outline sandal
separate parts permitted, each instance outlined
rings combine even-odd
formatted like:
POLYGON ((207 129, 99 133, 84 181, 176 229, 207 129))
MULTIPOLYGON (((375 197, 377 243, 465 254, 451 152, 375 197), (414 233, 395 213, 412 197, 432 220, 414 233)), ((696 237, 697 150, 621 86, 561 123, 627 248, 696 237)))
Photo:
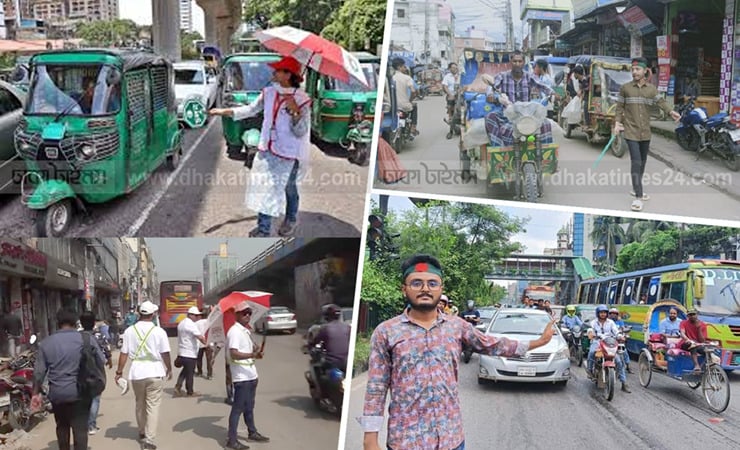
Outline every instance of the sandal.
POLYGON ((632 211, 642 211, 643 207, 642 201, 638 199, 637 199, 632 202, 631 207, 632 211))
MULTIPOLYGON (((648 195, 645 193, 643 193, 643 195, 641 199, 642 201, 646 201, 650 199, 649 195, 648 195)), ((636 197, 636 193, 633 191, 631 191, 630 194, 632 197, 636 197)))

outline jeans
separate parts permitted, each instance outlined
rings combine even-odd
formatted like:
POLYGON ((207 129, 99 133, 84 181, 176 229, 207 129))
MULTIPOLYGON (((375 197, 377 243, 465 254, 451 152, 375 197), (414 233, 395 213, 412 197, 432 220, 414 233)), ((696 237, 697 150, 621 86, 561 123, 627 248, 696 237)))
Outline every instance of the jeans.
POLYGON ((92 430, 98 427, 96 421, 98 415, 100 404, 101 396, 96 396, 98 397, 93 398, 91 404, 88 422, 88 429, 92 430))
POLYGON ((56 424, 56 433, 59 450, 70 450, 70 429, 73 436, 74 442, 74 450, 87 450, 88 446, 88 420, 90 416, 91 399, 81 399, 73 402, 61 403, 52 405, 56 424))
MULTIPOLYGON (((626 381, 626 374, 625 359, 617 355, 615 362, 617 371, 617 375, 620 382, 625 383, 626 381)), ((588 355, 587 366, 589 373, 593 372, 595 361, 594 355, 598 346, 598 341, 592 341, 591 344, 588 355)))
POLYGON ((254 380, 244 381, 234 383, 234 399, 229 417, 228 432, 228 443, 234 443, 237 439, 237 432, 239 417, 243 416, 245 424, 247 425, 249 436, 257 432, 254 420, 254 410, 257 384, 259 379, 254 380))
POLYGON ((642 180, 645 170, 648 153, 649 149, 650 141, 640 141, 626 140, 629 150, 631 162, 631 178, 634 191, 637 198, 641 199, 644 193, 643 190, 642 180))
MULTIPOLYGON (((285 220, 293 223, 297 221, 297 215, 299 207, 299 195, 297 185, 297 177, 299 166, 299 161, 296 160, 287 182, 285 189, 286 203, 285 220)), ((272 216, 258 212, 258 231, 265 234, 270 234, 272 226, 272 216)))
POLYGON ((196 364, 196 358, 180 357, 183 366, 176 383, 176 388, 181 388, 184 382, 186 387, 186 391, 188 395, 192 395, 194 391, 193 390, 194 375, 196 364))
POLYGON ((202 362, 204 355, 206 360, 207 374, 208 377, 212 377, 213 371, 212 351, 209 347, 205 347, 199 349, 197 358, 196 371, 199 375, 203 374, 202 366, 202 362))

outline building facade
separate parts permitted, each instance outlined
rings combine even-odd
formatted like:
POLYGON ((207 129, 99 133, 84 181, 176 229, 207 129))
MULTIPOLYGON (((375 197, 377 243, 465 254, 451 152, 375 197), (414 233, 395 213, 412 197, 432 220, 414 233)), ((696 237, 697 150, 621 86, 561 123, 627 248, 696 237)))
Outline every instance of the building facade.
POLYGON ((235 273, 239 266, 238 256, 229 256, 227 244, 221 244, 219 252, 212 252, 206 255, 203 259, 203 285, 204 292, 208 292, 215 287, 224 282, 235 273))
POLYGON ((433 65, 444 67, 454 59, 454 30, 455 24, 454 13, 451 7, 443 1, 437 0, 396 0, 394 8, 394 15, 391 34, 391 45, 414 54, 415 65, 433 65))
POLYGON ((193 25, 192 4, 192 0, 179 0, 180 16, 180 29, 189 33, 193 33, 193 25))

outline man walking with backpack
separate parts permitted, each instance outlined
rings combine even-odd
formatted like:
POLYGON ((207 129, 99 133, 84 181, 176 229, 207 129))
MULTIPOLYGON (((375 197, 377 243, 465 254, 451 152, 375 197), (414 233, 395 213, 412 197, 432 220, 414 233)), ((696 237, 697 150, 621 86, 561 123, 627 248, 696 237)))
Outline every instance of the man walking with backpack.
POLYGON ((145 301, 139 306, 140 320, 124 332, 122 346, 115 379, 117 383, 123 374, 123 370, 129 357, 132 361, 128 377, 132 384, 136 400, 136 417, 140 439, 144 449, 151 450, 158 448, 154 443, 158 418, 158 414, 164 388, 165 379, 170 380, 172 372, 169 341, 165 330, 155 325, 152 320, 159 308, 150 301, 145 301))
MULTIPOLYGON (((95 322, 95 314, 91 311, 84 311, 80 317, 80 323, 83 328, 82 333, 86 333, 95 338, 99 346, 102 350, 106 361, 106 366, 112 369, 112 365, 110 345, 106 338, 99 332, 94 332, 95 322)), ((89 435, 95 435, 99 429, 96 421, 100 405, 101 394, 92 399, 88 424, 89 435)))
POLYGON ((61 309, 57 313, 57 325, 59 330, 40 343, 37 356, 34 374, 34 383, 32 407, 38 407, 41 403, 40 392, 43 381, 48 376, 49 386, 48 398, 52 405, 56 423, 56 432, 59 450, 70 450, 70 428, 74 438, 74 450, 88 450, 88 422, 91 403, 93 398, 101 393, 105 386, 104 355, 102 350, 95 339, 90 339, 90 335, 81 333, 76 330, 78 315, 73 311, 61 309))

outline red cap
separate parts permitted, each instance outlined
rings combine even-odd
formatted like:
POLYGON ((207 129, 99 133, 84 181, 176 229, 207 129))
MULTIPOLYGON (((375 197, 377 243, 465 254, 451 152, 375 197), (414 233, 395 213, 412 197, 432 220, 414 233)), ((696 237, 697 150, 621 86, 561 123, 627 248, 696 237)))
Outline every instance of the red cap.
POLYGON ((293 57, 283 57, 281 60, 273 63, 269 63, 270 66, 276 70, 284 70, 289 72, 300 78, 300 81, 303 81, 301 64, 293 57))

